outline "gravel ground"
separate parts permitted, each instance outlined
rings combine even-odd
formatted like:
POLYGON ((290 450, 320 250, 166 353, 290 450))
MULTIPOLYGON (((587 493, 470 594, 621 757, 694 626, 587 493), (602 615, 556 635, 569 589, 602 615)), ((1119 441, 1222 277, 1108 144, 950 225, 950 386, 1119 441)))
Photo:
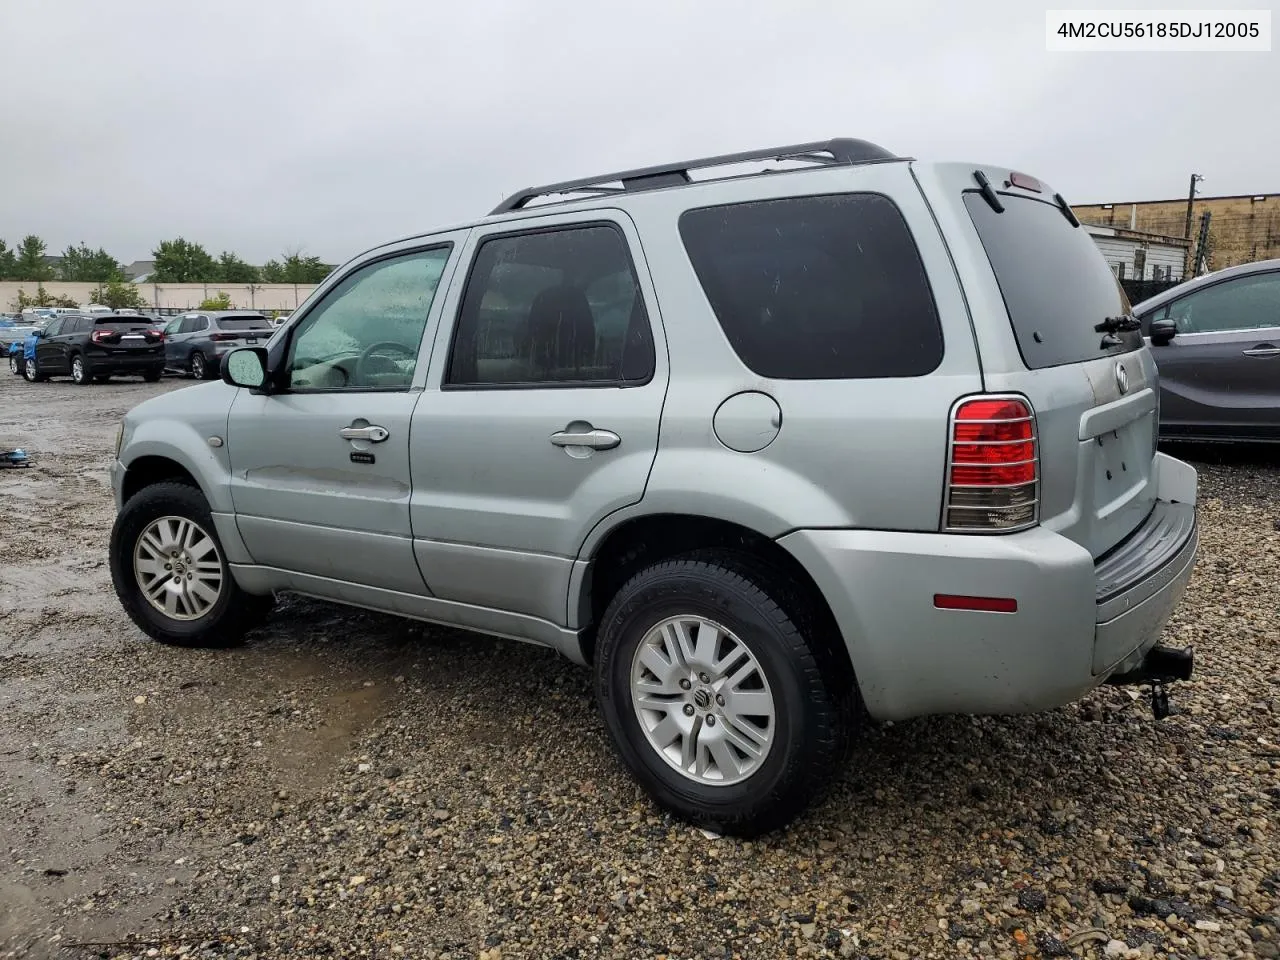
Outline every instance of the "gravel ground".
POLYGON ((0 957, 261 957, 570 958, 979 957, 1280 957, 1280 619, 1275 590, 1280 538, 1280 456, 1243 453, 1202 467, 1202 559, 1166 640, 1197 645, 1198 678, 1172 691, 1178 714, 1158 724, 1126 690, 1103 688, 1081 703, 1037 718, 934 718, 870 730, 831 796, 784 834, 751 843, 711 837, 661 816, 619 768, 593 707, 587 674, 543 650, 305 601, 287 600, 244 649, 225 652, 174 651, 145 640, 123 615, 111 591, 104 555, 112 513, 106 470, 118 416, 141 399, 183 386, 182 381, 78 388, 66 382, 32 385, 0 377, 0 441, 21 442, 36 458, 33 470, 0 473, 0 809, 0 957))

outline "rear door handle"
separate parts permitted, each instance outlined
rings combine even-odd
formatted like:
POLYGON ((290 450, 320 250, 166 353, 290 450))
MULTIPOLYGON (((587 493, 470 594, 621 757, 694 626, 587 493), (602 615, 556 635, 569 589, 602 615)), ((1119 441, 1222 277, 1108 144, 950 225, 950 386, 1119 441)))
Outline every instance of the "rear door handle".
POLYGON ((618 446, 621 441, 619 435, 607 430, 594 429, 582 432, 560 431, 551 435, 550 442, 554 445, 561 447, 585 447, 601 450, 611 449, 618 446))
POLYGON ((338 433, 343 439, 352 440, 363 440, 375 443, 385 441, 389 436, 389 431, 383 427, 375 425, 369 425, 360 427, 352 426, 341 428, 338 433))
POLYGON ((1280 355, 1280 348, 1270 343, 1265 343, 1243 351, 1243 355, 1253 357, 1270 357, 1280 355))

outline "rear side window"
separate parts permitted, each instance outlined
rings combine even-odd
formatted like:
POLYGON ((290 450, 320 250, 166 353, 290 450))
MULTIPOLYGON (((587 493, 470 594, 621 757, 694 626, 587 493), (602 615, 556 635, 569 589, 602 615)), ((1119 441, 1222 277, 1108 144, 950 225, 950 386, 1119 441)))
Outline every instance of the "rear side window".
POLYGON ((220 330, 232 331, 254 330, 268 328, 270 325, 264 316, 238 316, 240 317, 222 318, 215 322, 220 330))
POLYGON ((656 359, 649 319, 623 233, 611 224, 591 224, 490 238, 479 246, 463 297, 446 384, 473 387, 646 384, 653 376, 656 359))
POLYGON ((929 374, 943 357, 943 336, 925 270, 912 236, 898 208, 885 196, 867 193, 781 199, 690 210, 681 217, 679 228, 689 258, 727 339, 743 363, 759 376, 776 379, 829 379, 911 377, 929 374))
POLYGON ((1032 370, 1089 360, 1137 349, 1143 344, 1139 331, 1106 336, 1094 328, 1108 318, 1126 315, 1130 310, 1128 299, 1091 236, 1083 227, 1073 227, 1058 206, 1034 199, 1000 194, 1004 212, 997 213, 976 191, 964 193, 964 201, 998 282, 1023 361, 1032 370))

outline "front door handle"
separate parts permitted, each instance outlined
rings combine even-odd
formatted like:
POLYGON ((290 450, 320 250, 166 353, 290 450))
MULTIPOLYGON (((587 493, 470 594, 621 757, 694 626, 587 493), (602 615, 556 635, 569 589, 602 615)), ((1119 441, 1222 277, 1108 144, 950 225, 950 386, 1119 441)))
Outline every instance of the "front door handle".
POLYGON ((552 444, 561 447, 584 447, 600 450, 605 450, 617 447, 622 442, 618 435, 608 430, 592 429, 582 432, 560 431, 551 435, 549 439, 552 444))
POLYGON ((1251 357, 1270 357, 1280 355, 1280 348, 1270 343, 1265 343, 1243 351, 1243 355, 1251 357))
POLYGON ((339 434, 343 439, 352 440, 363 440, 375 443, 385 441, 389 436, 389 431, 383 427, 375 425, 350 426, 339 429, 339 434))

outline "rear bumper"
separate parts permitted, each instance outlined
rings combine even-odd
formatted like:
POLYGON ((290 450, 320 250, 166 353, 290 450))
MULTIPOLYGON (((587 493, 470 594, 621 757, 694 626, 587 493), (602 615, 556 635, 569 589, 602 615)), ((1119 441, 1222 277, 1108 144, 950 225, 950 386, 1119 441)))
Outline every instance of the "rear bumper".
POLYGON ((1157 456, 1158 496, 1156 511, 1118 548, 1098 565, 1085 548, 1043 527, 1002 537, 847 530, 801 530, 779 540, 810 572, 832 608, 848 648, 868 711, 881 720, 942 713, 1002 714, 1042 711, 1076 700, 1117 671, 1127 668, 1156 644, 1192 573, 1197 547, 1195 516, 1196 474, 1192 467, 1161 454, 1157 456), (934 594, 1016 599, 1015 614, 937 609, 934 594))
POLYGON ((86 351, 85 358, 93 374, 122 373, 132 373, 139 374, 163 369, 165 364, 163 352, 141 356, 122 356, 114 354, 96 354, 86 351))

